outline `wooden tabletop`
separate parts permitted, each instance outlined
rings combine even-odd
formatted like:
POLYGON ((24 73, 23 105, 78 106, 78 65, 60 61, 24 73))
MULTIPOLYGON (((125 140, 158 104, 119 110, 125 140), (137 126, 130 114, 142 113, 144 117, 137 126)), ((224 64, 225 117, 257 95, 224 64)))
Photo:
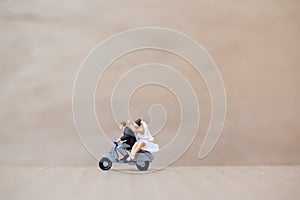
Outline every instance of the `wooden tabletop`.
MULTIPOLYGON (((178 199, 182 200, 187 199, 256 199, 260 199, 264 200, 269 199, 284 199, 293 200, 300 199, 300 166, 241 166, 237 167, 225 166, 203 167, 172 167, 151 173, 145 174, 136 174, 124 173, 114 170, 106 172, 102 171, 95 167, 0 167, 0 199, 10 200, 11 199, 73 199, 135 199, 141 199, 145 200, 149 199, 178 199)), ((132 168, 132 172, 136 172, 136 168, 132 168)))

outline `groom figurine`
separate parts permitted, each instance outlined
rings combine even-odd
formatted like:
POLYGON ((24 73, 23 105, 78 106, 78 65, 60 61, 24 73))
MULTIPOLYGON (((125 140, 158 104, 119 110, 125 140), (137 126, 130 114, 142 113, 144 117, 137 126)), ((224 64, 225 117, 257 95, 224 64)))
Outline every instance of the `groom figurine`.
POLYGON ((129 156, 126 150, 131 150, 132 146, 135 144, 136 140, 136 138, 134 132, 127 126, 125 121, 121 121, 119 124, 119 129, 122 131, 123 135, 123 136, 117 139, 116 142, 120 143, 117 148, 120 153, 123 157, 123 158, 119 160, 123 162, 126 161, 129 156))

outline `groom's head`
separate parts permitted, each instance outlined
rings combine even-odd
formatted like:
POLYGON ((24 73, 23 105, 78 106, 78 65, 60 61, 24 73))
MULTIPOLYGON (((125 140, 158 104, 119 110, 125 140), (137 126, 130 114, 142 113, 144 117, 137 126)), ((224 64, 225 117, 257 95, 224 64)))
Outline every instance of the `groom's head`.
POLYGON ((126 122, 125 121, 121 121, 119 124, 119 129, 122 130, 124 130, 122 129, 126 126, 126 122))

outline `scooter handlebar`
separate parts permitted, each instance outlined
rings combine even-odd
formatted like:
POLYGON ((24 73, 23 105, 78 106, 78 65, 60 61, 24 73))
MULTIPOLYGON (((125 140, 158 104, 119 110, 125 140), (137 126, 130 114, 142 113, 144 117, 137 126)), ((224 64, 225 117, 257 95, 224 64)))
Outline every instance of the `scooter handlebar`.
POLYGON ((115 140, 113 140, 113 143, 117 146, 118 146, 118 142, 115 140))

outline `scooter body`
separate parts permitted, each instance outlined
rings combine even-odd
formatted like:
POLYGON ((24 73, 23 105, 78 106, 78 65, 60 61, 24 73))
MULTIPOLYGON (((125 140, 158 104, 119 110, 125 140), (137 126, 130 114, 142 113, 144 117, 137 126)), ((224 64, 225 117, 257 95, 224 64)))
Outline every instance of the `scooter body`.
POLYGON ((109 152, 105 153, 102 157, 99 162, 99 167, 103 170, 108 170, 112 167, 112 163, 118 163, 123 164, 136 165, 136 166, 140 171, 144 171, 148 170, 150 164, 154 158, 152 154, 150 152, 143 150, 139 151, 136 155, 134 159, 135 160, 127 161, 120 161, 118 155, 117 151, 118 143, 114 141, 114 143, 112 147, 110 148, 109 152))

